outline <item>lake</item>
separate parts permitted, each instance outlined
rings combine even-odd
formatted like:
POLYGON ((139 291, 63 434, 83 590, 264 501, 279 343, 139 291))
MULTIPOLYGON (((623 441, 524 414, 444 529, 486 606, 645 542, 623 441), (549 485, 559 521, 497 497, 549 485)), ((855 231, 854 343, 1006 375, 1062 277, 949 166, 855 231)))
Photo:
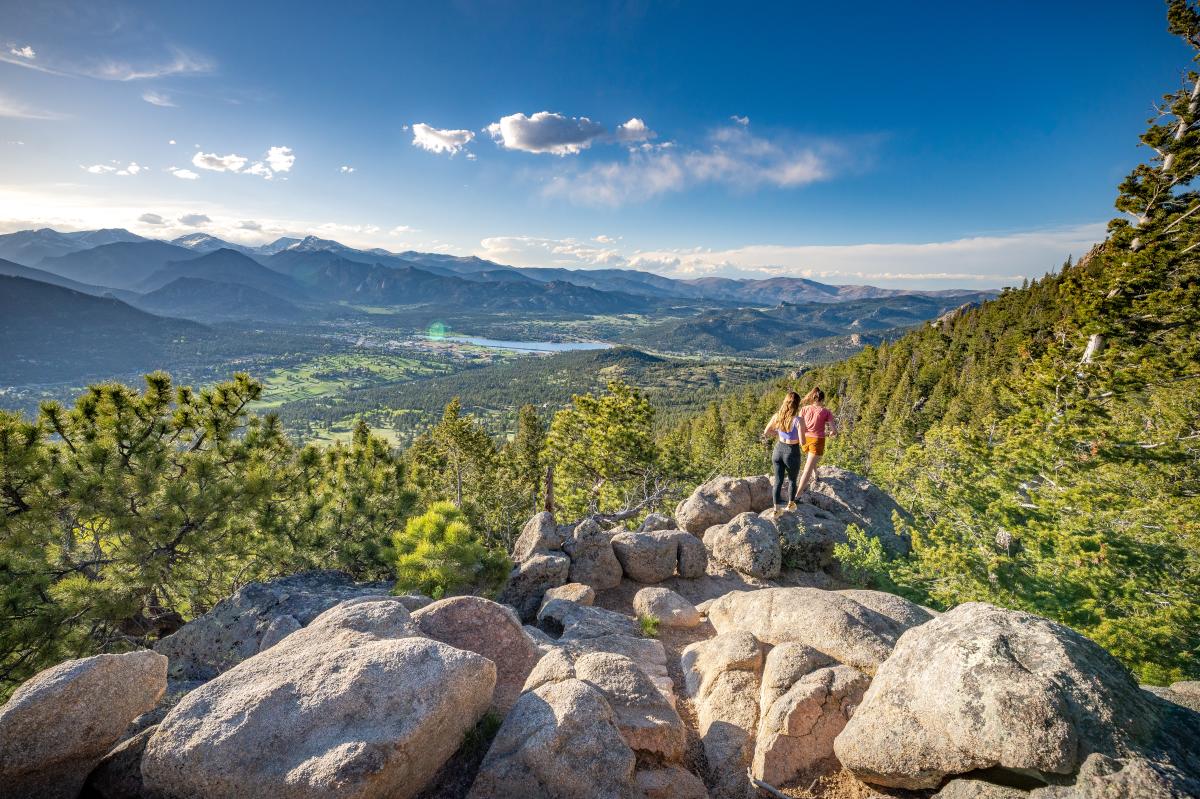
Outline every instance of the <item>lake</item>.
POLYGON ((536 341, 513 341, 497 340, 483 337, 467 336, 444 336, 445 340, 461 342, 496 349, 514 350, 534 352, 558 352, 584 350, 610 349, 612 345, 600 342, 558 342, 536 341))

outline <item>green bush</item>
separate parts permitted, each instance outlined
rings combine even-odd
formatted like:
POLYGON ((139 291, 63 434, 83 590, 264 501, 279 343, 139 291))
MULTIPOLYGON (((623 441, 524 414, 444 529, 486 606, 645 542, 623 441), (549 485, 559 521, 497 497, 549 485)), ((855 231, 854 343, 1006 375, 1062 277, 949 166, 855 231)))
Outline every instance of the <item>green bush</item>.
POLYGON ((510 564, 505 554, 487 547, 480 536, 473 531, 462 511, 450 502, 436 502, 425 513, 408 521, 404 529, 394 534, 393 544, 396 555, 396 592, 417 591, 436 597, 466 590, 488 593, 498 588, 508 574, 510 564))

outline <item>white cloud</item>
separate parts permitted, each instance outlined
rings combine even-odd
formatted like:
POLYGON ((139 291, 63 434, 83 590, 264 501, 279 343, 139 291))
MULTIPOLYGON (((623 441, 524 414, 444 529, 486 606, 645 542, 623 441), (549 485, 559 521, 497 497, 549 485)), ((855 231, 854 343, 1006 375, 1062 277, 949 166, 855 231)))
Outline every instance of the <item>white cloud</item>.
POLYGON ((1106 225, 1099 223, 1050 230, 974 236, 945 241, 922 243, 880 243, 841 245, 752 245, 724 250, 690 249, 637 251, 629 259, 629 266, 683 277, 713 275, 752 277, 800 276, 825 282, 898 284, 916 286, 945 287, 972 284, 994 287, 1017 284, 1025 277, 1038 277, 1061 265, 1069 254, 1078 257, 1106 236, 1106 225))
POLYGON ((274 146, 270 147, 265 158, 267 164, 273 172, 288 172, 292 167, 296 159, 291 148, 284 146, 274 146))
POLYGON ((511 114, 487 126, 486 130, 498 144, 505 148, 533 153, 545 153, 563 156, 578 153, 587 148, 605 133, 603 126, 585 117, 571 118, 560 114, 543 111, 527 116, 522 113, 511 114))
POLYGON ((643 142, 655 138, 657 134, 646 126, 643 120, 635 117, 622 124, 617 126, 615 133, 616 138, 618 142, 627 143, 643 142))
POLYGON ((161 216, 157 214, 148 212, 143 214, 138 217, 139 221, 145 224, 159 226, 165 224, 165 219, 161 216))
POLYGON ((171 96, 152 90, 148 90, 142 94, 142 99, 146 102, 159 107, 176 107, 176 105, 170 97, 171 96))
POLYGON ((263 177, 265 179, 269 180, 273 179, 274 174, 267 165, 260 161, 254 163, 242 173, 245 174, 263 177))
POLYGON ((566 198, 579 204, 616 206, 624 203, 644 201, 665 193, 680 191, 699 184, 720 184, 735 190, 746 191, 762 187, 793 188, 831 178, 836 164, 846 158, 842 148, 831 142, 807 143, 768 139, 752 135, 745 127, 718 128, 709 137, 704 147, 693 149, 659 146, 631 149, 626 160, 597 164, 583 170, 571 170, 557 175, 544 189, 545 195, 566 198))
POLYGON ((199 213, 190 213, 180 216, 178 221, 182 224, 191 227, 201 227, 210 224, 212 221, 208 215, 199 213))
POLYGON ((197 173, 185 168, 178 168, 173 166, 168 168, 168 171, 176 177, 185 180, 196 180, 199 176, 197 173))
POLYGON ((120 176, 134 176, 145 169, 135 162, 130 161, 126 167, 107 165, 109 164, 80 165, 81 169, 91 174, 99 175, 108 174, 114 174, 120 176))
POLYGON ((750 120, 747 116, 731 115, 730 120, 742 126, 747 126, 750 124, 750 120))
POLYGON ((481 249, 475 254, 490 260, 519 265, 582 268, 613 267, 626 265, 628 259, 612 247, 599 247, 573 238, 555 239, 524 236, 498 236, 486 238, 481 241, 481 249))
POLYGON ((354 167, 346 165, 342 165, 339 169, 339 173, 348 174, 352 173, 356 171, 354 167))
POLYGON ((388 236, 400 236, 412 233, 417 231, 417 229, 406 225, 396 225, 388 231, 388 236))
POLYGON ((237 227, 242 230, 261 231, 262 227, 259 222, 252 220, 243 220, 238 223, 237 227))
POLYGON ((6 118, 36 120, 57 120, 64 119, 65 115, 55 112, 30 107, 17 101, 12 100, 0 95, 0 118, 6 118))
POLYGON ((30 45, 26 45, 20 48, 14 47, 10 49, 10 54, 26 59, 33 59, 37 56, 34 50, 30 45))
POLYGON ((169 145, 174 145, 176 144, 176 140, 172 139, 171 138, 168 142, 169 145))
POLYGON ((412 145, 433 153, 447 153, 453 156, 462 150, 474 137, 474 133, 468 130, 454 129, 441 129, 435 128, 425 123, 414 123, 411 127, 413 134, 412 145))
POLYGON ((222 156, 212 153, 205 153, 201 151, 196 153, 192 159, 192 165, 202 169, 220 172, 237 172, 243 168, 248 161, 246 157, 234 154, 222 156))

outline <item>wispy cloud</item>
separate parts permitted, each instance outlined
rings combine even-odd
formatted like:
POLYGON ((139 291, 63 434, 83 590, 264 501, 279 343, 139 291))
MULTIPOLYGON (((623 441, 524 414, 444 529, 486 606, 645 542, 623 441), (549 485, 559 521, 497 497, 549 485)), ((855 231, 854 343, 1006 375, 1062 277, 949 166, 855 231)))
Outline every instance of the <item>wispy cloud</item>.
POLYGON ((36 58, 36 53, 32 46, 26 45, 22 47, 14 47, 10 48, 10 53, 15 56, 22 58, 31 60, 36 58))
POLYGON ((176 104, 170 96, 153 90, 148 90, 142 94, 142 99, 146 102, 159 107, 176 107, 176 104))
POLYGON ((470 130, 460 129, 439 129, 424 123, 413 123, 412 128, 413 136, 412 145, 433 153, 455 155, 463 149, 474 137, 474 133, 470 130))
POLYGON ((46 110, 31 107, 22 103, 0 95, 0 117, 16 119, 37 120, 45 120, 50 121, 64 119, 66 115, 46 110))
POLYGON ((209 224, 213 221, 208 215, 200 213, 191 213, 180 216, 178 221, 184 225, 192 227, 201 227, 209 224))
POLYGON ((583 169, 572 169, 556 174, 544 190, 545 195, 565 198, 578 204, 611 206, 644 201, 666 193, 677 192, 700 184, 719 184, 740 192, 765 187, 794 188, 829 179, 847 155, 843 147, 834 141, 809 142, 787 139, 773 139, 752 134, 745 125, 720 127, 712 132, 703 146, 689 149, 675 146, 669 142, 663 145, 646 144, 631 149, 625 160, 598 164, 583 169))
POLYGON ((355 167, 347 165, 343 165, 339 167, 339 172, 343 174, 350 174, 356 171, 355 167))
POLYGON ((67 77, 82 77, 113 81, 135 81, 177 76, 201 75, 213 72, 216 68, 215 62, 203 55, 180 48, 169 48, 167 58, 137 62, 120 59, 103 57, 85 62, 47 57, 32 58, 12 51, 0 51, 0 61, 42 72, 67 77))
POLYGON ((186 180, 195 180, 199 178, 198 173, 185 168, 180 168, 172 166, 166 170, 178 178, 186 180))
POLYGON ((138 217, 138 221, 150 225, 159 226, 165 224, 165 220, 161 215, 147 212, 138 217))

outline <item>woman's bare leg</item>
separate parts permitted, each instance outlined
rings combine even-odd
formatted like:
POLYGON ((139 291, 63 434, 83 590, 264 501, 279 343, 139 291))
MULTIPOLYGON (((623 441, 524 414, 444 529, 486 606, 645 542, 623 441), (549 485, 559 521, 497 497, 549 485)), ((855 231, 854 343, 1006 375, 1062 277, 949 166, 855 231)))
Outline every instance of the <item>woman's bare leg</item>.
POLYGON ((809 452, 796 493, 798 499, 808 487, 811 481, 820 460, 820 456, 809 452))

